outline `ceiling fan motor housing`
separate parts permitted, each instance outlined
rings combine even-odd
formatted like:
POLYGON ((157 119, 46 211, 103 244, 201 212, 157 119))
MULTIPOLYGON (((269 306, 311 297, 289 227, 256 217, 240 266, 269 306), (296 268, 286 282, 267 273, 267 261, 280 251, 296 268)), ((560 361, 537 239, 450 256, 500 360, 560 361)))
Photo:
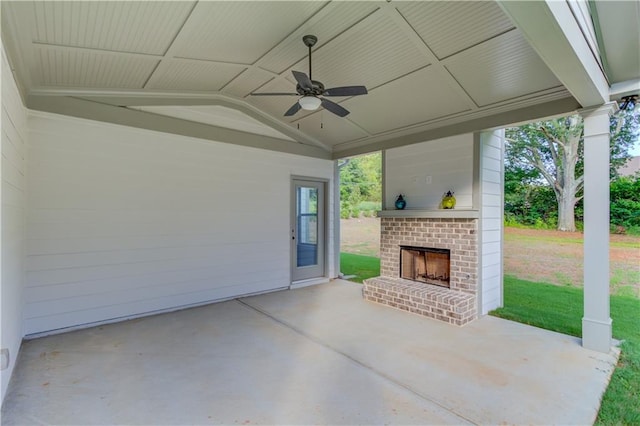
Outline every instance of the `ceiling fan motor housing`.
POLYGON ((323 94, 325 92, 325 88, 323 84, 323 83, 320 82, 315 80, 311 80, 313 86, 311 90, 306 90, 303 88, 298 84, 296 85, 296 89, 297 93, 303 96, 306 95, 318 96, 323 94))

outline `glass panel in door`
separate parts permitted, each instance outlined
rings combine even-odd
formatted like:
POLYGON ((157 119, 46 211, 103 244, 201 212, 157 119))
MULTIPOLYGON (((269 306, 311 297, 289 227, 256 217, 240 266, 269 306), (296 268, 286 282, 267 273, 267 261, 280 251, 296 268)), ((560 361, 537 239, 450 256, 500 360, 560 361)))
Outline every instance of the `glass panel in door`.
POLYGON ((294 221, 292 230, 294 247, 292 279, 295 281, 324 276, 324 184, 321 182, 294 180, 294 221))

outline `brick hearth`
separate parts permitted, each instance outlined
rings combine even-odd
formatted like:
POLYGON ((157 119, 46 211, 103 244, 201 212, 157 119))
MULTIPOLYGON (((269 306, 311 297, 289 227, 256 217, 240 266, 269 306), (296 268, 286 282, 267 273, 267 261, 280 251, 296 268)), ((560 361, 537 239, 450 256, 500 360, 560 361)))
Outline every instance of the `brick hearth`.
POLYGON ((463 325, 477 317, 478 268, 478 220, 473 218, 421 218, 381 217, 381 277, 365 280, 363 292, 365 299, 458 325, 463 325), (400 278, 400 246, 428 247, 450 250, 450 288, 446 289, 433 285, 400 278))

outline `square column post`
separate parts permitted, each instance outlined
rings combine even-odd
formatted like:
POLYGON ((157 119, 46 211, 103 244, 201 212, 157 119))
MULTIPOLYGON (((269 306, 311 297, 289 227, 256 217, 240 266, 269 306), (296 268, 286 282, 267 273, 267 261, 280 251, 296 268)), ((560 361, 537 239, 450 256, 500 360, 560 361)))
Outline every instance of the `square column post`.
POLYGON ((582 321, 582 343, 585 348, 607 353, 611 350, 612 328, 612 321, 610 317, 609 276, 609 207, 610 115, 617 110, 617 103, 609 103, 598 107, 584 109, 579 111, 584 119, 584 280, 584 315, 582 321))

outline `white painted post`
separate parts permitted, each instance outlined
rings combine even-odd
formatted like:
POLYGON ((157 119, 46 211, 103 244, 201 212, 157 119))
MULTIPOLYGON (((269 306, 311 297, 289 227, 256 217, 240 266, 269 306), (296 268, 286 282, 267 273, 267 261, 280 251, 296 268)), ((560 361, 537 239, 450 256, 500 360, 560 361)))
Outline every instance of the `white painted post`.
POLYGON ((341 235, 340 209, 341 205, 340 200, 340 180, 339 161, 334 159, 334 180, 333 178, 334 185, 332 190, 333 210, 334 214, 333 219, 333 232, 334 254, 334 273, 329 277, 337 278, 341 277, 342 273, 340 269, 340 257, 341 235))
POLYGON ((599 107, 583 109, 580 113, 584 119, 584 284, 584 314, 582 322, 582 343, 584 348, 606 353, 611 350, 612 328, 612 321, 610 317, 609 278, 609 187, 610 135, 609 122, 610 114, 617 110, 617 103, 609 103, 599 107))

